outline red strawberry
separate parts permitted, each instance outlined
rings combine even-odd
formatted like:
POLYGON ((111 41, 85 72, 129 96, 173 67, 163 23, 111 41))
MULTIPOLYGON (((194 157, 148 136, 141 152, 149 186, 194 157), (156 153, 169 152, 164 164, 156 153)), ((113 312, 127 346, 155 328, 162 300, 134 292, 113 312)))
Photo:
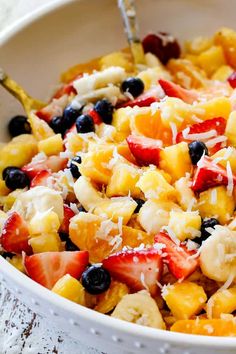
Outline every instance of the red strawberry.
POLYGON ((104 268, 108 270, 113 277, 120 281, 125 283, 134 291, 138 291, 147 288, 153 296, 157 293, 157 281, 160 279, 162 271, 162 261, 160 256, 157 250, 153 249, 148 249, 137 251, 133 250, 120 252, 115 254, 110 255, 109 257, 103 260, 103 264, 104 268))
POLYGON ((94 124, 100 125, 98 124, 101 124, 103 122, 102 119, 98 113, 93 109, 92 109, 87 113, 93 118, 94 124))
POLYGON ((159 98, 152 96, 139 96, 138 98, 129 101, 119 105, 118 108, 125 107, 135 107, 133 106, 145 107, 150 106, 152 103, 160 101, 159 100, 159 98))
POLYGON ((236 88, 236 72, 234 71, 229 77, 227 80, 228 81, 230 85, 233 89, 236 88))
POLYGON ((23 171, 27 174, 30 179, 32 179, 40 172, 44 170, 47 170, 53 172, 57 172, 65 168, 67 164, 68 160, 69 159, 58 157, 60 156, 54 156, 46 157, 42 157, 42 159, 36 160, 31 161, 31 162, 23 167, 22 168, 23 171))
POLYGON ((67 233, 69 233, 69 227, 70 219, 75 215, 74 211, 67 205, 65 203, 63 207, 64 209, 64 217, 62 223, 60 227, 60 232, 67 233))
POLYGON ((39 118, 44 120, 48 123, 50 123, 51 119, 54 117, 58 116, 62 116, 63 112, 64 109, 67 102, 65 98, 63 97, 60 98, 52 100, 49 104, 38 111, 37 110, 36 114, 39 118))
POLYGON ((68 83, 70 84, 66 84, 62 86, 62 87, 57 90, 53 97, 55 99, 57 99, 66 94, 66 95, 75 94, 76 94, 76 91, 74 87, 73 88, 73 83, 68 83))
MULTIPOLYGON (((215 130, 216 134, 212 134, 211 138, 202 138, 199 135, 199 139, 193 138, 194 139, 185 138, 183 137, 183 133, 184 131, 178 133, 176 138, 176 142, 178 143, 182 141, 190 142, 194 140, 199 140, 205 142, 211 139, 224 134, 225 132, 226 125, 226 121, 225 119, 221 117, 217 117, 200 123, 193 124, 193 125, 189 127, 189 130, 188 135, 191 134, 199 134, 206 133, 212 130, 215 130)), ((217 151, 223 147, 221 142, 219 142, 209 149, 211 153, 212 154, 213 154, 217 151)))
POLYGON ((147 165, 152 164, 157 165, 159 164, 160 152, 161 151, 162 143, 160 140, 154 140, 156 139, 149 138, 142 136, 129 135, 126 139, 130 150, 133 155, 138 163, 138 164, 143 165, 147 165))
POLYGON ((4 249, 6 251, 20 254, 23 251, 28 254, 32 253, 32 249, 28 242, 29 234, 26 222, 23 219, 17 212, 12 212, 4 223, 2 231, 0 238, 0 243, 4 249))
POLYGON ((71 128, 66 131, 63 142, 65 143, 67 138, 67 136, 70 132, 71 133, 77 134, 77 131, 76 124, 73 124, 71 128))
MULTIPOLYGON (((228 179, 227 170, 223 167, 218 164, 214 163, 212 159, 206 156, 204 156, 198 163, 197 167, 194 174, 191 188, 195 192, 201 192, 208 189, 209 188, 214 187, 220 185, 228 185, 228 179)), ((234 174, 233 177, 233 184, 236 185, 236 177, 234 174)))
POLYGON ((185 89, 178 85, 169 81, 160 79, 159 82, 160 85, 167 96, 171 97, 175 97, 180 99, 187 103, 191 104, 198 99, 198 95, 194 91, 185 89))
POLYGON ((166 246, 162 248, 163 258, 167 263, 168 268, 171 273, 178 279, 184 279, 186 278, 195 271, 199 264, 198 258, 189 257, 196 254, 196 251, 189 251, 186 246, 182 244, 178 245, 166 234, 161 232, 155 236, 155 242, 166 246))
POLYGON ((88 264, 89 257, 89 253, 86 251, 65 251, 63 252, 47 252, 35 254, 31 256, 26 256, 24 263, 26 270, 30 278, 49 289, 51 289, 60 278, 69 273, 73 278, 80 278, 83 272, 88 264))
POLYGON ((47 170, 43 170, 39 172, 38 172, 34 178, 32 180, 30 186, 32 188, 38 186, 48 186, 48 179, 52 174, 47 170))

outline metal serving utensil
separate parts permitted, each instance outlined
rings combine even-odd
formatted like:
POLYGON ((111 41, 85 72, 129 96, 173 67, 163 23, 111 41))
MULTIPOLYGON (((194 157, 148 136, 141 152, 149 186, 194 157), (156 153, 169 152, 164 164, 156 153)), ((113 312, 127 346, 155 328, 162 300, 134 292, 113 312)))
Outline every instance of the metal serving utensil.
POLYGON ((135 0, 118 0, 118 6, 120 10, 124 25, 124 28, 127 38, 131 51, 134 60, 135 66, 145 64, 145 58, 142 44, 139 35, 139 29, 135 5, 135 0))

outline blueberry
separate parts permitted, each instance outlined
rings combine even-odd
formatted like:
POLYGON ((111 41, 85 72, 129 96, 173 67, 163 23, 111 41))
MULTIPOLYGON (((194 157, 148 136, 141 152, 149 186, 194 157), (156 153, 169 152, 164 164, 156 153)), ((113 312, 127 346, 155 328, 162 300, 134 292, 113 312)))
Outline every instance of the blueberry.
POLYGON ((70 239, 69 237, 66 241, 65 246, 65 250, 68 251, 78 251, 80 250, 70 239))
POLYGON ((114 107, 112 105, 108 100, 104 99, 102 99, 95 104, 94 109, 100 116, 102 118, 103 122, 107 124, 111 124, 112 120, 112 116, 114 107))
POLYGON ((63 124, 65 128, 65 130, 71 128, 71 127, 75 122, 77 118, 81 115, 81 109, 76 109, 69 105, 64 109, 63 116, 63 124))
POLYGON ((102 267, 103 266, 92 265, 83 272, 82 277, 82 284, 87 292, 94 295, 100 294, 107 290, 109 287, 111 282, 111 278, 109 272, 102 267))
POLYGON ((8 258, 12 259, 14 255, 13 253, 7 252, 3 252, 2 255, 2 257, 6 259, 7 258, 8 258))
POLYGON ((133 97, 136 97, 142 94, 144 90, 144 84, 142 80, 138 78, 134 77, 129 77, 131 78, 128 78, 124 81, 123 82, 121 86, 122 91, 125 93, 125 92, 129 92, 133 97))
POLYGON ((83 206, 81 206, 78 208, 79 212, 86 212, 86 211, 83 206))
POLYGON ((16 169, 19 167, 13 166, 9 166, 5 168, 2 172, 2 177, 4 181, 6 178, 6 177, 12 169, 16 169))
POLYGON ((53 117, 49 124, 50 126, 56 134, 61 133, 62 135, 64 134, 66 129, 65 122, 62 116, 56 116, 54 117, 53 117))
POLYGON ((138 213, 141 208, 145 202, 144 200, 137 198, 138 199, 134 199, 137 204, 137 206, 135 210, 134 209, 134 213, 138 213))
POLYGON ((80 133, 84 133, 95 132, 95 127, 94 122, 91 116, 87 114, 88 115, 80 115, 76 120, 76 124, 77 132, 80 133))
POLYGON ((77 164, 81 164, 82 161, 80 156, 76 156, 78 157, 73 158, 71 161, 69 166, 70 170, 71 173, 74 178, 78 179, 81 175, 78 167, 77 164))
POLYGON ((4 169, 7 171, 3 171, 3 173, 5 177, 5 183, 8 188, 12 190, 18 189, 22 189, 26 187, 29 187, 30 183, 30 181, 27 175, 20 169, 16 167, 9 167, 8 170, 4 169))
POLYGON ((201 242, 202 242, 208 238, 211 234, 205 229, 209 228, 213 228, 213 230, 215 226, 220 224, 218 220, 214 218, 209 218, 211 219, 207 219, 202 222, 201 229, 201 242))
POLYGON ((64 232, 61 232, 60 230, 59 235, 62 242, 63 240, 63 242, 68 240, 69 238, 69 234, 68 234, 64 232))
POLYGON ((8 130, 11 136, 14 137, 23 134, 30 134, 31 132, 31 127, 27 119, 27 117, 21 115, 17 115, 11 119, 8 125, 8 130))
POLYGON ((189 150, 189 154, 193 165, 196 165, 197 163, 201 158, 203 154, 208 155, 208 150, 206 146, 203 142, 199 141, 194 141, 188 144, 189 150))

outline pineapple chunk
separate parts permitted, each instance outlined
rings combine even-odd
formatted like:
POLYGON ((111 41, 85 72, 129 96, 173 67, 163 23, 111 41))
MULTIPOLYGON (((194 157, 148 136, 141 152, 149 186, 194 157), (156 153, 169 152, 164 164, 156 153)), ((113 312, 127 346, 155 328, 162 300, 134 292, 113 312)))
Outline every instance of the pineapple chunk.
POLYGON ((195 210, 197 207, 197 200, 194 194, 194 193, 190 187, 189 175, 185 177, 182 177, 178 180, 175 182, 174 186, 177 192, 177 200, 183 210, 186 211, 190 208, 191 210, 195 210))
POLYGON ((111 178, 107 186, 106 193, 107 197, 120 196, 126 196, 130 193, 131 196, 135 198, 140 198, 142 194, 140 189, 136 185, 140 177, 140 170, 136 167, 132 165, 128 165, 127 163, 119 163, 115 165, 113 169, 111 178))
POLYGON ((207 313, 209 318, 220 318, 222 313, 223 314, 229 314, 235 311, 236 309, 236 287, 231 288, 217 291, 216 293, 212 295, 208 301, 207 306, 207 313))
POLYGON ((63 141, 61 135, 62 134, 57 134, 40 141, 39 140, 38 147, 39 151, 44 153, 48 156, 55 155, 57 155, 64 150, 63 145, 63 141))
POLYGON ((51 252, 55 251, 56 252, 60 251, 62 247, 61 241, 59 235, 55 232, 51 232, 53 233, 42 234, 38 236, 31 237, 29 241, 29 243, 33 249, 33 253, 51 252))
POLYGON ((10 193, 6 196, 1 198, 1 204, 3 207, 4 212, 6 212, 10 210, 14 204, 16 200, 20 194, 24 193, 25 190, 20 189, 16 189, 16 190, 10 193))
POLYGON ((185 48, 187 52, 194 55, 198 55, 207 50, 213 45, 213 40, 210 38, 203 37, 199 36, 200 37, 195 37, 193 40, 185 42, 185 48))
POLYGON ((8 259, 8 262, 12 265, 18 270, 23 273, 25 273, 25 269, 22 255, 17 255, 13 256, 14 257, 8 259))
POLYGON ((149 198, 156 199, 175 199, 176 193, 174 187, 169 184, 163 176, 158 170, 159 169, 148 168, 150 169, 146 170, 140 178, 136 186, 139 187, 144 194, 147 199, 149 198))
POLYGON ((0 196, 5 196, 9 194, 10 192, 10 191, 7 187, 4 180, 0 179, 0 196))
POLYGON ((145 87, 145 91, 149 90, 153 85, 156 85, 159 79, 171 80, 171 76, 169 72, 165 69, 165 67, 160 65, 155 67, 149 68, 140 72, 137 77, 141 79, 143 82, 145 87))
POLYGON ((184 176, 185 176, 185 174, 190 172, 192 166, 189 154, 188 148, 188 144, 184 142, 171 146, 167 147, 160 152, 160 166, 161 168, 172 176, 173 181, 175 181, 184 176))
POLYGON ((28 227, 29 225, 29 233, 32 235, 43 233, 50 233, 57 232, 60 226, 60 221, 58 216, 54 211, 48 210, 48 211, 36 213, 30 221, 28 227))
POLYGON ((121 218, 124 225, 126 225, 130 219, 136 208, 137 207, 137 203, 131 198, 127 197, 113 197, 115 198, 101 200, 101 202, 97 204, 94 210, 94 214, 100 216, 104 216, 109 219, 110 219, 114 222, 118 222, 120 217, 121 218))
POLYGON ((187 239, 193 239, 201 236, 201 231, 200 233, 201 225, 201 218, 198 213, 199 212, 183 212, 171 211, 170 213, 170 217, 168 227, 173 231, 176 236, 180 241, 184 241, 187 239))
POLYGON ((65 145, 67 150, 69 151, 74 155, 78 154, 78 152, 85 151, 86 151, 88 144, 85 140, 81 139, 83 138, 77 134, 73 133, 68 133, 66 137, 66 141, 65 145))
POLYGON ((236 149, 231 147, 227 148, 224 148, 218 151, 213 155, 211 156, 213 160, 217 158, 217 163, 218 163, 224 167, 226 168, 227 164, 227 160, 228 162, 229 160, 233 175, 234 174, 236 174, 236 149))
POLYGON ((56 282, 51 291, 69 300, 79 304, 85 306, 85 291, 83 287, 79 281, 68 274, 66 274, 56 282))
POLYGON ((236 69, 236 33, 234 30, 227 28, 223 27, 225 28, 222 28, 216 33, 214 37, 214 41, 216 45, 220 45, 223 49, 227 62, 227 63, 235 69, 236 69))
POLYGON ((210 100, 204 103, 201 103, 196 106, 199 110, 200 114, 196 115, 201 119, 206 120, 212 119, 216 117, 221 117, 226 119, 227 120, 230 114, 232 109, 230 99, 227 97, 222 97, 217 97, 210 100))
POLYGON ((200 286, 192 282, 184 281, 185 282, 172 284, 166 290, 166 294, 164 291, 163 297, 175 318, 180 320, 181 319, 186 320, 199 313, 202 309, 207 300, 207 297, 204 291, 203 287, 200 286))
POLYGON ((211 188, 201 193, 200 193, 198 206, 200 214, 202 218, 209 218, 214 217, 218 219, 221 224, 227 223, 232 216, 235 208, 235 202, 233 197, 228 195, 226 187, 222 186, 211 188), (214 194, 216 194, 216 203, 215 198, 214 194))
POLYGON ((115 66, 124 68, 127 72, 131 72, 134 70, 134 66, 132 61, 132 57, 129 53, 119 52, 114 52, 104 56, 100 59, 99 64, 101 68, 101 70, 103 70, 110 67, 114 67, 115 66))
POLYGON ((180 207, 176 204, 170 201, 165 201, 149 199, 141 208, 138 215, 138 221, 145 231, 148 233, 154 234, 159 232, 162 227, 168 225, 171 210, 181 211, 180 207))
POLYGON ((132 110, 132 108, 130 107, 125 107, 127 108, 122 108, 115 110, 114 115, 113 113, 112 125, 116 128, 117 132, 120 142, 121 141, 125 139, 131 133, 130 124, 130 117, 132 110))
POLYGON ((3 146, 0 150, 0 174, 5 167, 12 166, 21 167, 30 162, 34 155, 38 153, 37 143, 35 139, 32 135, 27 134, 23 134, 18 136, 14 138, 8 143, 3 146))
POLYGON ((45 121, 39 118, 32 112, 31 111, 29 122, 30 120, 31 130, 32 128, 32 133, 36 140, 41 141, 39 140, 43 140, 55 135, 54 132, 45 121))
POLYGON ((103 201, 102 196, 102 194, 95 189, 95 188, 86 177, 81 176, 74 184, 74 190, 76 197, 78 200, 86 210, 87 211, 92 208, 93 208, 99 203, 103 201))
POLYGON ((214 80, 225 82, 228 78, 233 72, 234 71, 232 67, 227 65, 221 65, 212 76, 211 79, 214 80))
POLYGON ((226 63, 222 47, 218 46, 212 46, 212 47, 201 53, 198 57, 198 63, 201 68, 205 71, 209 78, 220 66, 227 64, 226 63))
POLYGON ((225 134, 228 139, 228 143, 233 146, 236 147, 236 111, 234 111, 229 115, 229 119, 227 121, 226 127, 225 134))
POLYGON ((108 146, 109 147, 107 147, 103 149, 99 149, 96 151, 91 151, 85 154, 79 167, 80 173, 84 176, 88 178, 89 178, 96 183, 104 184, 108 184, 109 181, 111 176, 111 170, 108 165, 113 155, 113 148, 108 146))

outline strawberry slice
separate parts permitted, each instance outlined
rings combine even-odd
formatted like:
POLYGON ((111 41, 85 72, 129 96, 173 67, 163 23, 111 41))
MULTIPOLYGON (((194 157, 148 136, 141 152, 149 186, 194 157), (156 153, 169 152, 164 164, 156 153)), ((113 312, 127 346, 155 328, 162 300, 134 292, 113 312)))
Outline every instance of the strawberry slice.
MULTIPOLYGON (((194 192, 201 192, 208 189, 209 188, 214 187, 219 185, 223 185, 227 186, 229 182, 228 178, 227 171, 224 167, 219 165, 219 164, 214 163, 212 159, 206 156, 204 156, 198 163, 193 178, 192 185, 191 187, 194 192)), ((236 184, 236 177, 234 174, 232 178, 233 183, 234 187, 236 184)))
POLYGON ((189 251, 186 246, 182 244, 178 245, 166 234, 161 232, 155 236, 155 243, 160 244, 166 247, 162 248, 163 259, 167 264, 169 271, 178 279, 184 279, 186 278, 195 271, 199 264, 198 257, 190 257, 196 254, 196 251, 189 251))
POLYGON ((23 251, 28 254, 31 254, 32 252, 31 246, 28 244, 29 234, 27 224, 20 215, 16 212, 12 212, 7 219, 3 225, 2 232, 0 238, 0 243, 5 251, 19 254, 23 251))
POLYGON ((162 141, 149 138, 141 136, 129 135, 126 139, 130 150, 139 165, 143 165, 146 166, 150 164, 153 164, 158 166, 160 157, 160 152, 162 149, 162 141))
POLYGON ((47 288, 51 289, 60 278, 69 273, 73 278, 80 278, 83 272, 88 264, 89 257, 89 253, 86 251, 65 251, 63 252, 47 252, 35 254, 31 256, 26 256, 24 262, 25 268, 30 278, 47 288))
MULTIPOLYGON (((188 143, 195 140, 199 140, 205 142, 206 142, 219 136, 225 134, 226 124, 227 123, 225 119, 221 117, 217 117, 203 122, 194 124, 191 126, 187 128, 183 131, 178 133, 176 137, 176 142, 178 143, 182 141, 188 142, 188 143), (207 132, 211 132, 210 138, 208 137, 201 136, 202 133, 209 133, 207 132), (191 134, 197 135, 195 134, 199 134, 199 137, 196 136, 191 138, 191 134), (185 133, 188 128, 187 133, 187 138, 184 138, 185 133)), ((209 148, 210 153, 213 154, 219 150, 224 147, 222 142, 219 142, 209 148)), ((207 136, 207 134, 204 135, 207 136)))
POLYGON ((151 105, 152 103, 160 101, 159 100, 159 98, 152 96, 148 96, 144 97, 139 96, 139 97, 133 100, 131 100, 127 102, 123 103, 118 106, 118 108, 128 107, 132 107, 136 106, 141 107, 146 107, 151 105))
POLYGON ((46 170, 52 172, 57 172, 64 169, 67 165, 68 159, 59 157, 60 156, 55 155, 48 157, 45 156, 40 159, 35 159, 35 158, 28 164, 21 168, 27 174, 30 179, 32 179, 40 172, 44 170, 46 170))
POLYGON ((87 113, 93 118, 94 124, 95 124, 99 125, 103 122, 101 116, 93 109, 92 109, 87 113))
POLYGON ((61 97, 57 99, 54 99, 46 106, 36 112, 36 115, 41 119, 42 119, 48 123, 53 119, 51 118, 58 116, 62 116, 63 112, 64 109, 67 102, 68 101, 64 98, 66 97, 61 97))
POLYGON ((162 273, 162 261, 158 251, 152 248, 153 249, 142 250, 138 251, 132 250, 125 251, 110 255, 110 256, 103 260, 103 264, 104 268, 108 270, 113 277, 120 281, 125 283, 134 291, 138 291, 147 288, 153 296, 156 294, 158 289, 157 282, 160 278, 162 273))
POLYGON ((54 99, 58 99, 62 96, 64 95, 68 95, 68 96, 72 94, 76 95, 76 91, 74 87, 73 88, 73 83, 68 83, 70 84, 66 84, 59 88, 53 96, 54 99))
POLYGON ((189 104, 191 104, 198 99, 198 95, 194 91, 185 89, 181 87, 181 86, 174 83, 166 80, 160 79, 159 82, 160 85, 167 96, 171 97, 175 97, 180 99, 189 104))
POLYGON ((234 89, 236 88, 236 72, 234 71, 228 78, 227 80, 231 87, 234 89))
POLYGON ((70 219, 75 215, 74 211, 67 205, 65 203, 63 207, 64 209, 64 217, 59 231, 65 233, 69 234, 69 227, 70 219))
POLYGON ((30 186, 32 188, 38 186, 48 186, 48 178, 53 175, 47 170, 43 170, 39 172, 38 172, 34 178, 32 180, 30 186))

